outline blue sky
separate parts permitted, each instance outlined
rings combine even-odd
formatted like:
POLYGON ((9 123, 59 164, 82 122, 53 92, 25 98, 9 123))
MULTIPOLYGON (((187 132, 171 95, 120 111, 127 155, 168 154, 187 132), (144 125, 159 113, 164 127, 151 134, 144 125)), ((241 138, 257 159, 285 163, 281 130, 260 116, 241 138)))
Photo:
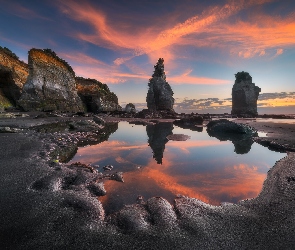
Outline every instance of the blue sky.
POLYGON ((117 95, 120 103, 123 107, 130 102, 134 103, 138 109, 144 108, 148 81, 153 72, 153 66, 159 57, 163 57, 167 79, 174 91, 175 103, 174 109, 179 112, 222 113, 231 111, 231 89, 235 79, 233 75, 239 71, 246 71, 250 73, 254 83, 262 89, 258 102, 258 113, 295 113, 294 71, 295 67, 295 2, 291 0, 276 1, 272 0, 235 0, 223 1, 165 0, 161 1, 111 0, 89 1, 29 0, 0 0, 0 45, 10 49, 27 63, 27 51, 32 48, 50 48, 71 65, 78 76, 93 78, 107 84, 117 95))

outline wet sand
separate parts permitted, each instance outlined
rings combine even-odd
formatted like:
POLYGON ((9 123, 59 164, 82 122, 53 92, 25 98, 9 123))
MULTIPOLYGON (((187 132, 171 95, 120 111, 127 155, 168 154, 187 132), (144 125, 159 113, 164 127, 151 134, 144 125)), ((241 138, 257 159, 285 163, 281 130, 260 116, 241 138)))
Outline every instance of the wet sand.
MULTIPOLYGON (((92 194, 87 191, 83 184, 79 185, 76 190, 58 184, 73 175, 77 176, 82 172, 69 169, 62 164, 56 164, 50 165, 44 154, 51 147, 56 146, 26 130, 17 133, 0 133, 0 249, 293 249, 295 244, 295 153, 289 153, 286 157, 277 162, 269 172, 262 191, 257 198, 243 201, 238 204, 225 204, 221 206, 212 206, 187 197, 178 197, 172 207, 158 203, 154 206, 140 206, 136 205, 128 207, 116 217, 127 223, 125 227, 112 222, 112 218, 104 217, 103 209, 92 194)), ((277 123, 271 121, 235 120, 240 123, 247 123, 259 131, 267 133, 265 140, 273 141, 294 148, 295 142, 295 124, 277 123)), ((32 117, 19 117, 10 119, 0 118, 0 127, 25 128, 34 125, 73 118, 52 118, 32 119, 32 117)), ((105 118, 111 120, 123 120, 116 118, 105 118)), ((91 176, 88 172, 82 176, 91 176)))

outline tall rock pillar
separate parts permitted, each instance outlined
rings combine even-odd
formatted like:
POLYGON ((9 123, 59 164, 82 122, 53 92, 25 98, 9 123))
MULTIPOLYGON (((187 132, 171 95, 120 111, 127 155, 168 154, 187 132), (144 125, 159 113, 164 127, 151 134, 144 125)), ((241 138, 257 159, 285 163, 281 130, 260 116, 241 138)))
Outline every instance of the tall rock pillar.
POLYGON ((157 63, 154 67, 154 72, 151 79, 150 79, 148 84, 149 88, 146 99, 147 103, 148 110, 153 111, 159 111, 163 110, 168 111, 173 111, 174 100, 173 95, 174 94, 170 86, 166 80, 166 76, 164 70, 164 59, 160 57, 157 63))
POLYGON ((235 75, 236 79, 232 89, 232 110, 231 114, 234 115, 242 116, 247 117, 255 117, 258 115, 257 108, 257 102, 259 94, 262 90, 257 86, 255 86, 255 83, 252 83, 252 78, 248 72, 241 71, 236 74, 235 75))

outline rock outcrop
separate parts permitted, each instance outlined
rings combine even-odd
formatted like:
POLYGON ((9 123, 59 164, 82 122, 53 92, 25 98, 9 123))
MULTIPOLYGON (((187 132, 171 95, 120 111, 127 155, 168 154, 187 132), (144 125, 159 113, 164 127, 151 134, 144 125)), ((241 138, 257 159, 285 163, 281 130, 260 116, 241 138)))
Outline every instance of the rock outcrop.
POLYGON ((235 83, 232 89, 232 115, 236 115, 246 117, 255 117, 258 115, 257 108, 257 101, 259 94, 262 90, 257 86, 255 86, 255 83, 252 83, 252 78, 248 72, 247 72, 241 71, 243 72, 238 72, 235 76, 236 78, 235 83))
POLYGON ((148 84, 149 88, 146 99, 148 109, 152 111, 158 111, 165 110, 169 111, 173 110, 174 100, 173 96, 173 92, 170 86, 166 80, 166 76, 164 70, 164 59, 160 57, 157 63, 154 67, 154 73, 148 84))
POLYGON ((134 104, 130 103, 128 103, 125 108, 125 112, 130 113, 136 113, 136 109, 134 104))
POLYGON ((27 64, 19 60, 17 56, 8 49, 4 47, 3 49, 0 45, 0 109, 10 107, 16 105, 16 101, 20 98, 23 86, 24 82, 25 83, 29 73, 28 74, 29 69, 27 64))
POLYGON ((254 142, 253 137, 254 137, 258 136, 256 131, 252 128, 249 126, 245 124, 240 124, 224 119, 219 119, 221 120, 216 120, 210 121, 207 125, 207 132, 210 137, 214 137, 220 140, 221 141, 231 141, 236 149, 234 151, 238 154, 244 154, 248 153, 251 149, 251 147, 254 142))
POLYGON ((114 93, 110 91, 107 85, 100 82, 94 79, 86 79, 82 77, 76 77, 77 91, 78 94, 81 99, 86 107, 87 111, 95 113, 104 112, 121 111, 122 109, 118 102, 118 98, 114 93))
POLYGON ((84 107, 80 98, 77 94, 76 87, 75 74, 70 65, 60 58, 52 51, 48 49, 43 50, 39 49, 30 49, 28 59, 29 71, 29 75, 26 82, 23 87, 23 92, 18 103, 25 111, 50 111, 73 112, 84 112, 84 107))

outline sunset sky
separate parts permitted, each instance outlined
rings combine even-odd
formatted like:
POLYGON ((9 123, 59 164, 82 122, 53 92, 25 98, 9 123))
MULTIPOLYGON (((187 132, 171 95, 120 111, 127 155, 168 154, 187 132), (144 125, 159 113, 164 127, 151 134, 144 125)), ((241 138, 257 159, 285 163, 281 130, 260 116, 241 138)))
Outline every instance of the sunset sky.
POLYGON ((159 57, 163 57, 167 79, 174 92, 175 103, 174 107, 177 112, 222 113, 231 112, 231 90, 235 79, 234 74, 240 71, 250 72, 254 83, 262 89, 258 102, 258 113, 295 113, 295 0, 208 0, 204 1, 190 0, 91 0, 85 1, 39 0, 0 0, 0 46, 7 47, 19 56, 21 60, 27 62, 27 51, 32 48, 50 48, 70 64, 78 76, 96 79, 108 85, 111 91, 116 93, 123 108, 130 101, 139 109, 145 108, 148 81, 153 72, 153 67, 159 57))

